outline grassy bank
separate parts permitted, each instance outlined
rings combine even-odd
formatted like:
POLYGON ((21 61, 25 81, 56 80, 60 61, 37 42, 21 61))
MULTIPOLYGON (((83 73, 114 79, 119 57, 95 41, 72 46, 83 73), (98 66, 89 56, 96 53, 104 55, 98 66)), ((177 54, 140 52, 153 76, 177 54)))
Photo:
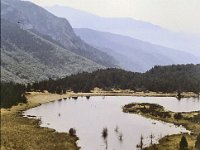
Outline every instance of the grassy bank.
POLYGON ((62 149, 71 150, 78 150, 78 148, 76 144, 76 142, 78 138, 73 136, 71 136, 66 133, 58 133, 51 129, 39 127, 39 120, 25 118, 21 116, 21 112, 24 110, 41 105, 39 104, 59 99, 61 95, 42 93, 32 93, 31 95, 27 95, 28 101, 28 103, 15 106, 10 109, 1 109, 1 150, 35 150, 39 149, 44 150, 53 150, 57 149, 58 150, 62 149))
MULTIPOLYGON (((89 94, 94 95, 101 95, 110 96, 108 95, 113 96, 134 96, 151 97, 177 97, 177 92, 169 93, 158 92, 146 91, 137 92, 132 90, 126 89, 128 90, 121 90, 123 89, 116 90, 118 89, 113 89, 109 91, 106 91, 101 89, 95 88, 95 89, 91 91, 93 92, 89 94)), ((183 98, 198 97, 199 95, 195 94, 197 93, 191 92, 182 92, 181 95, 182 99, 183 98)))
MULTIPOLYGON (((142 92, 135 92, 128 90, 117 90, 107 91, 97 90, 90 93, 74 93, 70 92, 62 95, 46 93, 33 92, 26 95, 28 102, 25 104, 20 104, 9 109, 1 109, 1 150, 9 150, 13 149, 18 150, 33 150, 37 149, 46 150, 62 149, 71 150, 77 150, 78 148, 76 142, 78 138, 70 136, 66 133, 58 133, 51 129, 47 128, 43 128, 39 127, 39 120, 25 118, 21 115, 22 111, 26 110, 30 108, 35 107, 41 104, 46 103, 60 99, 75 96, 176 96, 176 93, 162 94, 164 93, 142 92)), ((186 93, 185 95, 186 97, 195 96, 193 93, 186 93)))
POLYGON ((200 115, 200 111, 176 113, 171 111, 167 111, 161 106, 156 104, 142 103, 141 104, 137 103, 133 103, 126 105, 122 108, 124 112, 133 113, 139 114, 145 117, 153 119, 175 124, 184 126, 185 128, 191 131, 191 134, 180 134, 167 136, 159 140, 159 144, 153 145, 145 149, 150 150, 177 150, 179 149, 179 143, 182 136, 183 135, 185 135, 187 139, 189 147, 189 150, 193 150, 194 148, 195 143, 197 135, 200 133, 200 118, 199 120, 200 115))

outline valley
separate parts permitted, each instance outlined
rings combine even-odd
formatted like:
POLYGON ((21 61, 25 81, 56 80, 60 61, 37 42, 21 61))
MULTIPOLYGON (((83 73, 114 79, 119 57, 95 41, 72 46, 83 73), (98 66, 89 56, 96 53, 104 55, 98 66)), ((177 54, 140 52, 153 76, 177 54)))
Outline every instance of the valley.
POLYGON ((128 4, 133 1, 105 1, 98 5, 97 1, 84 2, 78 1, 58 1, 14 0, 1 0, 1 95, 0 99, 1 119, 1 150, 104 150, 200 150, 200 144, 200 44, 200 35, 198 31, 198 20, 193 18, 197 13, 191 13, 197 9, 193 2, 189 4, 174 0, 178 4, 173 6, 171 1, 158 1, 154 3, 150 3, 144 0, 134 1, 134 7, 128 4), (174 23, 174 27, 179 24, 181 29, 190 25, 190 31, 197 31, 190 33, 182 32, 186 30, 173 30, 166 23, 174 23), (137 18, 135 12, 140 6, 158 6, 150 11, 150 7, 139 9, 139 14, 147 15, 146 21, 142 18, 137 18), (153 17, 157 18, 159 22, 153 21, 153 17), (172 21, 173 17, 179 18, 172 21), (184 9, 180 8, 184 3, 184 9), (192 9, 186 9, 189 5, 192 9), (163 22, 167 26, 162 26, 163 22), (170 4, 163 7, 166 3, 170 4))

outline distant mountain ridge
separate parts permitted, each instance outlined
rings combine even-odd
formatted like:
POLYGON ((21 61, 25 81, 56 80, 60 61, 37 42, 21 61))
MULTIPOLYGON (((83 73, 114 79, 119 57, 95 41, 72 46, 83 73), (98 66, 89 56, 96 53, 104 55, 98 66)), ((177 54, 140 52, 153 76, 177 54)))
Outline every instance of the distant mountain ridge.
POLYGON ((112 33, 124 35, 128 36, 155 44, 167 47, 181 50, 196 55, 200 57, 200 35, 195 35, 191 34, 181 33, 170 31, 159 26, 146 22, 138 20, 135 20, 131 18, 106 18, 97 16, 90 13, 75 9, 69 7, 65 7, 56 5, 57 6, 50 7, 46 7, 47 10, 54 14, 58 16, 67 18, 70 22, 73 28, 89 28, 95 30, 112 33))
POLYGON ((183 64, 187 64, 188 62, 192 63, 196 63, 200 62, 200 58, 193 56, 192 54, 177 50, 153 44, 132 38, 127 36, 123 36, 118 34, 113 34, 106 32, 102 32, 84 28, 74 28, 75 33, 79 36, 85 41, 89 44, 97 48, 102 50, 112 56, 119 61, 119 65, 127 70, 133 71, 144 72, 156 65, 160 65, 183 64))

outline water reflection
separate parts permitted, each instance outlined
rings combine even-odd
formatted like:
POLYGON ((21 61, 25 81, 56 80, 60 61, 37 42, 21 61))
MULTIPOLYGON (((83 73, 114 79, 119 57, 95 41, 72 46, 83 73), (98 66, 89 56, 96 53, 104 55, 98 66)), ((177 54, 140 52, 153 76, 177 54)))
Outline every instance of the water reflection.
POLYGON ((172 124, 165 123, 154 120, 148 119, 136 114, 122 113, 122 106, 129 103, 134 102, 140 102, 157 103, 165 107, 169 110, 176 111, 193 111, 199 109, 199 100, 191 99, 181 99, 181 101, 176 100, 176 98, 168 97, 169 98, 161 97, 138 97, 124 96, 126 97, 118 96, 111 96, 105 97, 98 96, 94 97, 90 97, 89 99, 85 97, 81 97, 69 100, 65 100, 57 101, 39 106, 26 111, 24 115, 29 115, 41 117, 41 126, 53 128, 59 132, 69 132, 70 128, 76 129, 76 134, 80 139, 77 144, 82 147, 83 150, 89 150, 93 149, 98 150, 106 149, 113 150, 121 150, 123 149, 128 150, 132 150, 136 149, 137 144, 141 147, 141 142, 143 147, 150 144, 156 143, 159 139, 168 134, 174 134, 182 132, 187 132, 182 126, 178 127, 172 124))
POLYGON ((108 143, 107 139, 108 135, 108 129, 107 128, 103 128, 102 135, 103 138, 106 146, 105 149, 107 150, 108 148, 108 143))

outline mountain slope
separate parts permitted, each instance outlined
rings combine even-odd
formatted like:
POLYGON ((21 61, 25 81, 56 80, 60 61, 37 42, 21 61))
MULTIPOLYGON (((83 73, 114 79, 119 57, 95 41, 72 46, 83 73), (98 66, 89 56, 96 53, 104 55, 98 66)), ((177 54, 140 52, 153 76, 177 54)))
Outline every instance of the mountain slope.
POLYGON ((155 45, 132 38, 129 37, 116 34, 112 34, 107 32, 102 32, 89 29, 79 28, 81 29, 75 28, 74 30, 76 33, 78 35, 85 41, 89 44, 102 50, 115 58, 120 61, 120 66, 128 70, 135 71, 141 71, 143 72, 150 69, 151 68, 155 65, 162 65, 179 64, 196 63, 200 62, 200 57, 199 59, 192 55, 188 53, 173 49, 155 45))
POLYGON ((63 18, 59 18, 50 13, 44 9, 30 2, 17 0, 2 0, 1 3, 1 17, 10 21, 10 22, 17 23, 22 27, 25 29, 34 30, 44 35, 48 35, 49 36, 53 39, 57 41, 61 44, 67 49, 79 55, 87 58, 101 65, 108 67, 112 67, 116 66, 117 62, 111 57, 104 53, 92 47, 84 42, 79 38, 75 35, 71 26, 67 20, 63 18))
POLYGON ((52 6, 54 7, 47 7, 46 9, 52 13, 58 16, 67 18, 70 22, 73 27, 76 28, 88 28, 100 31, 109 32, 128 36, 155 44, 176 49, 178 49, 191 53, 200 57, 200 35, 195 35, 175 32, 171 31, 150 23, 130 18, 107 18, 101 17, 82 11, 68 7, 56 6, 52 6))
POLYGON ((104 67, 83 57, 78 55, 55 44, 43 38, 28 30, 23 29, 16 24, 11 23, 5 19, 1 19, 1 80, 4 81, 25 82, 29 82, 38 81, 50 78, 56 78, 84 71, 91 71, 96 70, 100 68, 104 68, 104 67))

